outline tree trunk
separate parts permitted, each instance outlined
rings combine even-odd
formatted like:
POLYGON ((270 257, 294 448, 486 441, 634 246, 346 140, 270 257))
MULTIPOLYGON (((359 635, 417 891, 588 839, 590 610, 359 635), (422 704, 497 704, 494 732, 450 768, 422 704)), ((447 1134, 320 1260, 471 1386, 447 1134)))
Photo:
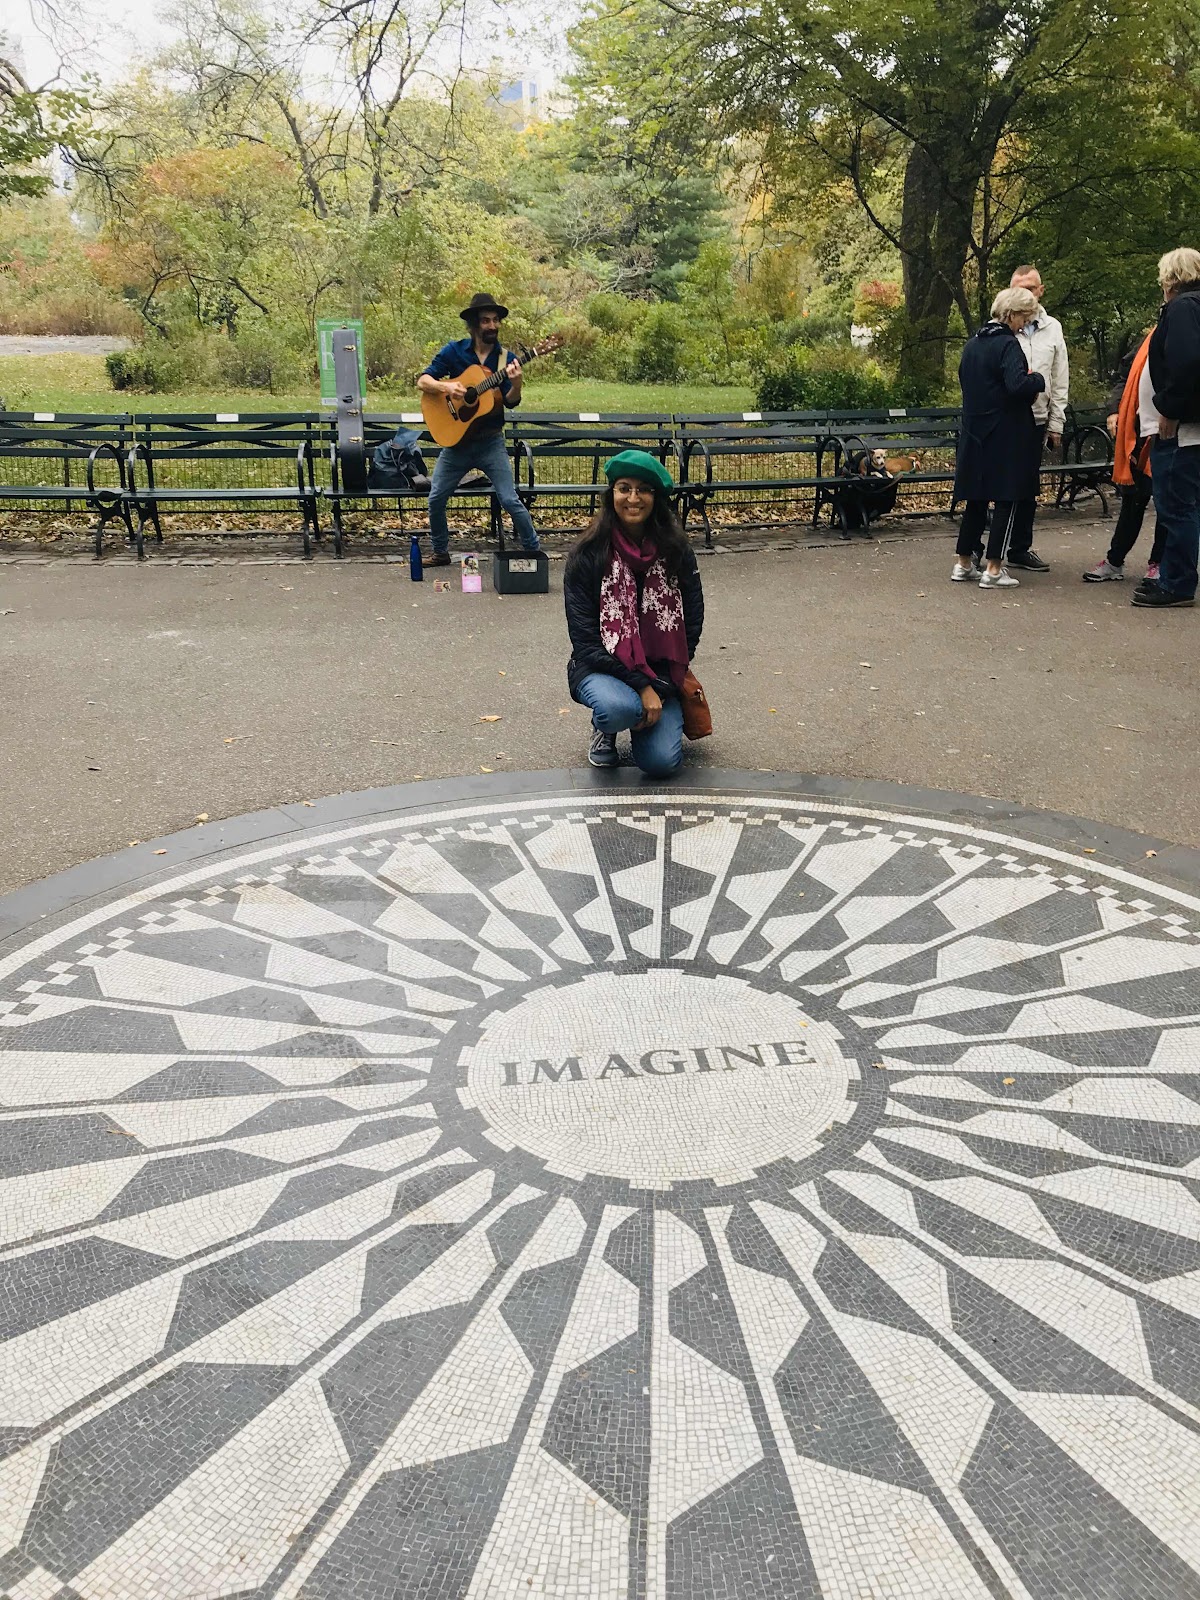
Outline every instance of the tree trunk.
POLYGON ((962 276, 970 245, 973 201, 982 174, 973 168, 969 151, 959 150, 953 158, 940 159, 923 146, 914 144, 908 157, 904 181, 900 235, 906 313, 899 360, 899 377, 920 394, 934 394, 944 383, 949 318, 962 293, 962 276))

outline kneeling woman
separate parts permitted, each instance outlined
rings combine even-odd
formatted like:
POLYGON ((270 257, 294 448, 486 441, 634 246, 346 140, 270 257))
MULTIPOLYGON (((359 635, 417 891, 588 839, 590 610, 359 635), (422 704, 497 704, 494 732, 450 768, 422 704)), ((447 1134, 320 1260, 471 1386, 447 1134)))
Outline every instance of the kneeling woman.
POLYGON ((681 766, 683 726, 680 692, 703 626, 703 596, 696 559, 667 496, 673 483, 666 469, 647 452, 629 449, 610 460, 604 469, 608 484, 598 513, 568 560, 564 578, 565 605, 572 652, 567 674, 572 698, 591 709, 593 728, 588 761, 597 768, 617 766, 616 734, 630 730, 633 760, 650 777, 668 777, 681 766))

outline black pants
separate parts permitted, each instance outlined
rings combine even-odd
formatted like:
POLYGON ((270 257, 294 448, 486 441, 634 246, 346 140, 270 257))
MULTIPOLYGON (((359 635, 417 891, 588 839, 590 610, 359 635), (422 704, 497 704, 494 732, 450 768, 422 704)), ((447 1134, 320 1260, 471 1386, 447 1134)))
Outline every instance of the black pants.
MULTIPOLYGON (((964 564, 973 556, 977 557, 983 552, 985 527, 989 502, 982 500, 967 500, 961 517, 956 552, 964 564)), ((987 539, 986 560, 990 562, 1002 562, 1009 552, 1017 509, 1021 502, 995 501, 987 539)))
MULTIPOLYGON (((1032 548, 1033 534, 1037 505, 1037 499, 1017 500, 1009 551, 1013 555, 1023 555, 1032 548)), ((1047 424, 1038 424, 1038 460, 1040 465, 1043 453, 1047 424)))
MULTIPOLYGON (((1152 497, 1152 479, 1148 475, 1135 471, 1132 485, 1121 490, 1121 507, 1106 560, 1114 566, 1122 566, 1140 535, 1146 509, 1152 497)), ((1165 527, 1157 521, 1149 560, 1150 564, 1160 563, 1165 536, 1165 527)))

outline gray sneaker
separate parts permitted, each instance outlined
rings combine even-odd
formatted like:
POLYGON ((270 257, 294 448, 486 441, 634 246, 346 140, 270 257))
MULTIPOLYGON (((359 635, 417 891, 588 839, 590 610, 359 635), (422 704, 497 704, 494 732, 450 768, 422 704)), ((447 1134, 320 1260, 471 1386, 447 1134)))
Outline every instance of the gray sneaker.
POLYGON ((611 768, 619 765, 619 756, 617 751, 615 735, 609 734, 594 728, 588 754, 589 764, 597 768, 611 768))
POLYGON ((1082 575, 1084 581, 1091 583, 1110 581, 1123 581, 1124 577, 1123 567, 1110 563, 1106 557, 1082 575))

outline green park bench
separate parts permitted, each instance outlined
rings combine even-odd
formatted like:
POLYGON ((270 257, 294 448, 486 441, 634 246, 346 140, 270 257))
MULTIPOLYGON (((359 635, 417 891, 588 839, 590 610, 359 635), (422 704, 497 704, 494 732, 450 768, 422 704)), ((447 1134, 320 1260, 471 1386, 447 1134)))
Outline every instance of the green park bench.
POLYGON ((106 415, 0 411, 0 507, 56 507, 70 514, 79 506, 96 515, 95 552, 99 556, 108 523, 120 519, 127 534, 132 537, 126 461, 132 438, 132 419, 128 414, 106 415))
POLYGON ((318 413, 230 413, 178 415, 149 414, 136 417, 133 441, 128 451, 126 495, 133 519, 132 534, 139 560, 143 558, 146 529, 153 526, 158 543, 162 543, 161 510, 193 515, 219 505, 297 510, 302 518, 303 555, 311 557, 313 541, 322 539, 318 513, 319 492, 314 476, 314 447, 322 423, 318 413))

